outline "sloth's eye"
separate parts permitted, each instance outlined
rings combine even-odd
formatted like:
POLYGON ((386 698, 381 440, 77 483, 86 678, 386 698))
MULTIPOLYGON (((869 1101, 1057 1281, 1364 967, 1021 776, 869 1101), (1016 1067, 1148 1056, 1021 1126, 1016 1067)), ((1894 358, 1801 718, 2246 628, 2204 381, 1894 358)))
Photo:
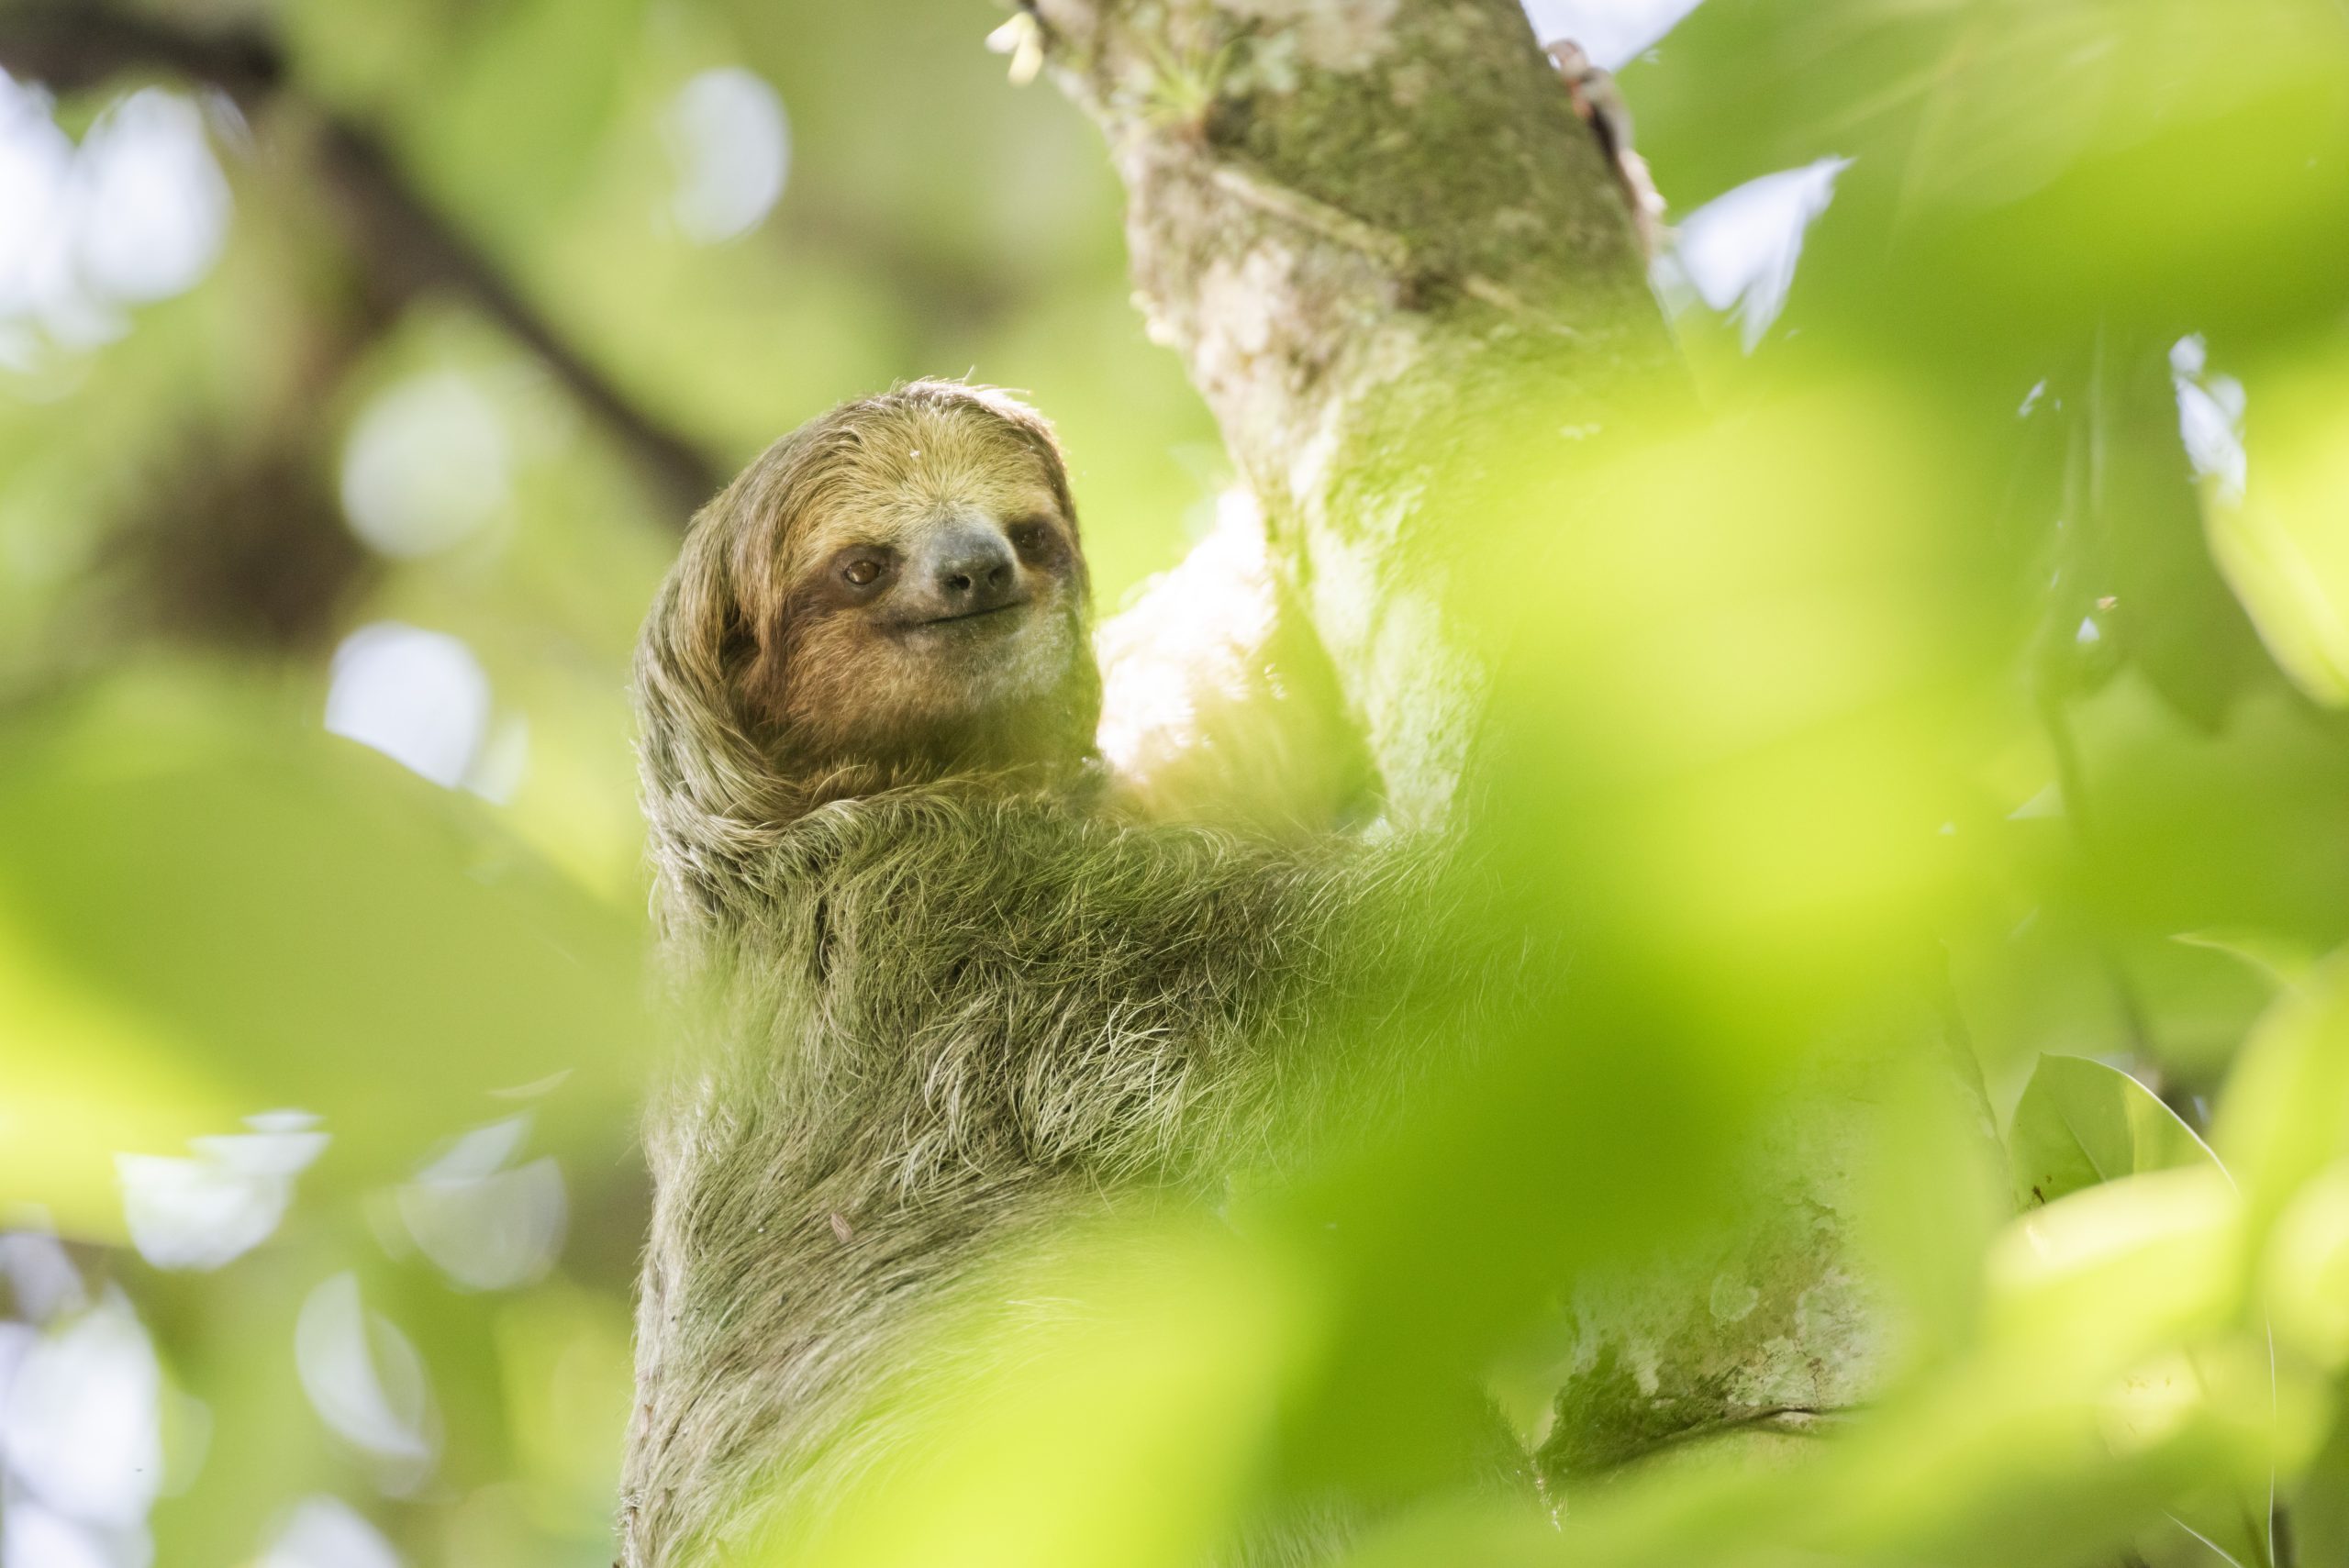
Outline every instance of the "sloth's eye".
POLYGON ((1057 539, 1050 524, 1040 518, 1031 517, 1014 524, 1007 531, 1008 537, 1021 558, 1031 564, 1041 564, 1057 553, 1057 539))
POLYGON ((871 585, 881 574, 882 567, 879 562, 871 558, 859 558, 847 564, 843 570, 842 575, 850 584, 859 586, 871 585))

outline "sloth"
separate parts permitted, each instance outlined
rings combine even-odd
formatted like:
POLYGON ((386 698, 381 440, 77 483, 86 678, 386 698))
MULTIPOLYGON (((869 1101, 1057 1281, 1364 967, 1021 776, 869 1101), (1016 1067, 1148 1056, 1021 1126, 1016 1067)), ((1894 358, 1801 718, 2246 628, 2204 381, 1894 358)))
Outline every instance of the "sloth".
POLYGON ((789 1518, 814 1519, 888 1457, 899 1436, 875 1403, 992 1260, 1119 1202, 1214 1200, 1231 1172, 1280 1163, 1302 1106, 1346 1099, 1362 1066, 1309 1048, 1350 1006, 1388 1017, 1431 943, 1405 914, 1431 887, 1425 856, 1338 831, 1286 839, 1134 818, 1094 749, 1103 690, 1091 643, 1087 571, 1062 454, 1041 417, 1001 391, 932 380, 841 406, 774 444, 698 516, 644 626, 634 677, 663 973, 685 1039, 645 1129, 655 1196, 638 1314, 638 1395, 624 1468, 621 1529, 629 1568, 727 1561, 789 1518))

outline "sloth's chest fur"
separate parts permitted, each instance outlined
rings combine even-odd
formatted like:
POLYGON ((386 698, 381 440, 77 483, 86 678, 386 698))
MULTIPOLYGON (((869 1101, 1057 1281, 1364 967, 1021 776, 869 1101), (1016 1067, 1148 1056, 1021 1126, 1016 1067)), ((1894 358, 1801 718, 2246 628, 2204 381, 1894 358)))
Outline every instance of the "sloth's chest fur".
POLYGON ((717 1070, 739 1086, 750 1076, 774 1113, 758 1154, 813 1180, 853 1182, 867 1200, 917 1201, 939 1181, 1085 1167, 1094 1177, 1146 1176, 1203 1159, 1223 1128, 1200 1113, 1220 1100, 1239 1104, 1262 1087, 1244 1062, 1264 1059, 1269 1039, 1304 1026, 1309 995, 1330 978, 1330 948, 1311 928, 1335 912, 1292 896, 1315 873, 1311 864, 1203 835, 1124 829, 1041 806, 914 798, 824 813, 774 858, 750 906, 732 911, 731 959, 718 980, 717 1070))
MULTIPOLYGON (((1392 1026, 1397 976, 1429 951, 1426 922, 1398 918, 1424 869, 1395 853, 1330 842, 1285 849, 1197 829, 1127 828, 1052 802, 929 791, 873 797, 819 810, 711 874, 667 883, 673 962, 688 998, 686 1051, 646 1128, 657 1195, 640 1311, 640 1410, 630 1464, 631 1496, 707 1501, 712 1475, 796 1475, 790 1489, 821 1489, 886 1449, 887 1420, 872 1413, 873 1392, 923 1358, 926 1338, 1012 1248, 1057 1241, 1070 1215, 1219 1193, 1225 1173, 1297 1153, 1298 1121, 1286 1113, 1387 1073, 1364 1054, 1426 1055, 1428 1041, 1392 1026), (1356 1007, 1376 997, 1376 1028, 1356 1007)), ((686 1507, 640 1529, 691 1537, 712 1521, 686 1507)))

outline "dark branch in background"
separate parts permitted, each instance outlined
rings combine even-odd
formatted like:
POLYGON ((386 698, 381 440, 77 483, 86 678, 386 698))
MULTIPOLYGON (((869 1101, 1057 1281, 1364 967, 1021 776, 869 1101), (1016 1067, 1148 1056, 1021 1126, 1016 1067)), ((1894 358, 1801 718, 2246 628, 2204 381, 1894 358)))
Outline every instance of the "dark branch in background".
POLYGON ((17 0, 0 4, 0 68, 65 92, 93 87, 128 69, 157 70, 217 88, 256 121, 273 102, 295 100, 321 127, 315 152, 317 172, 374 306, 390 314, 437 292, 462 297, 540 358, 568 391, 615 434, 680 524, 720 486, 724 477, 690 441, 629 398, 570 345, 524 298, 497 266, 417 192, 372 132, 299 93, 275 39, 256 27, 195 28, 126 11, 99 0, 17 0))
POLYGON ((723 484, 725 478, 691 442, 629 399, 563 339, 485 258, 453 230, 406 183, 384 147, 365 131, 340 119, 328 122, 318 155, 321 172, 338 205, 355 251, 363 256, 371 284, 401 304, 438 291, 460 295, 540 358, 576 399, 616 434, 654 484, 680 525, 723 484))
POLYGON ((116 72, 135 66, 159 67, 219 88, 249 112, 284 82, 283 52, 258 28, 241 26, 197 30, 118 9, 100 0, 17 0, 0 6, 0 64, 19 78, 35 79, 64 92, 96 86, 116 72))

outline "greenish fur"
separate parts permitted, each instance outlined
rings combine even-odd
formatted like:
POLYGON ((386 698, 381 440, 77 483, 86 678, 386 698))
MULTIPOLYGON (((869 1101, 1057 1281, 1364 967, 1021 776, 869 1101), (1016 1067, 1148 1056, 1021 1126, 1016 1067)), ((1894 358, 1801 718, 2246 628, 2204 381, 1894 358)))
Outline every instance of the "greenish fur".
MULTIPOLYGON (((800 777, 786 743, 763 738, 737 678, 744 609, 725 584, 746 531, 795 527, 755 502, 800 483, 752 469, 698 523, 647 625, 638 672, 642 765, 666 967, 685 1040, 646 1126, 656 1197, 638 1319, 639 1396, 624 1474, 623 1547, 630 1568, 724 1561, 777 1522, 804 1529, 904 1447, 904 1376, 992 1262, 1074 1220, 1140 1202, 1213 1203, 1231 1172, 1282 1164, 1340 1101, 1376 1105, 1442 1047, 1428 1000, 1455 985, 1429 939, 1438 878, 1426 845, 1374 847, 1332 834, 1275 843, 1206 828, 1143 825, 1111 815, 1093 758, 1049 753, 984 773, 830 757, 800 777), (1336 1053, 1330 1039, 1377 1042, 1336 1053)), ((761 462, 799 462, 809 444, 796 437, 761 462)), ((1290 1561, 1290 1547, 1262 1540, 1254 1562, 1290 1561)), ((896 406, 881 398, 852 417, 885 423, 896 406)), ((935 401, 961 394, 926 383, 908 393, 935 401)))

